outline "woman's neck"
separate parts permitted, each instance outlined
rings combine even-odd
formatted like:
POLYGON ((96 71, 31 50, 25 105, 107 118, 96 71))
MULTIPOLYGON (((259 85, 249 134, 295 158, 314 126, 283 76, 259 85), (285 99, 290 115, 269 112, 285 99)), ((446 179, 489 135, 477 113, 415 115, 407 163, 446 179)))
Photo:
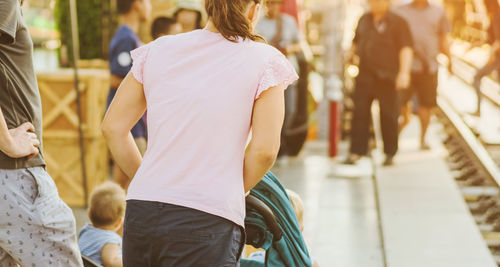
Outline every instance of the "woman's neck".
POLYGON ((215 26, 212 21, 213 20, 209 20, 206 25, 204 29, 215 33, 220 33, 218 29, 215 26))

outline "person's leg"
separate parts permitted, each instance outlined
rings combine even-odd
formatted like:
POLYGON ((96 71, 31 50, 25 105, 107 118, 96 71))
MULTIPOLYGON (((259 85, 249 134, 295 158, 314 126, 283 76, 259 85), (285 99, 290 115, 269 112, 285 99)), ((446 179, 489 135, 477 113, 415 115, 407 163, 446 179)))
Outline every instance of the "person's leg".
POLYGON ((409 124, 411 116, 411 111, 412 107, 411 102, 407 101, 409 102, 404 103, 401 105, 400 114, 400 118, 399 122, 398 133, 401 133, 404 128, 409 124))
POLYGON ((412 103, 412 98, 413 98, 415 94, 414 77, 411 77, 410 85, 409 88, 398 92, 399 97, 399 103, 401 107, 400 110, 400 116, 399 121, 398 134, 400 134, 408 124, 409 124, 412 113, 413 106, 412 103))
MULTIPOLYGON (((353 118, 351 124, 350 157, 356 158, 367 154, 368 150, 369 133, 371 118, 371 106, 373 99, 372 89, 374 90, 372 77, 365 75, 367 76, 358 76, 356 83, 356 87, 353 96, 354 105, 353 118)), ((351 163, 348 157, 347 163, 351 163)))
POLYGON ((392 159, 398 151, 398 138, 399 134, 398 129, 398 120, 400 108, 397 90, 393 81, 379 81, 376 89, 380 112, 380 118, 382 137, 384 145, 384 152, 386 156, 386 160, 385 165, 389 165, 392 164, 392 159))
POLYGON ((475 114, 479 116, 480 114, 480 110, 481 110, 480 106, 482 98, 481 86, 481 82, 483 78, 484 77, 492 73, 492 72, 500 67, 500 60, 495 60, 497 61, 491 61, 486 64, 476 72, 473 82, 473 86, 476 92, 477 98, 477 108, 475 114))
POLYGON ((83 266, 82 261, 76 240, 75 220, 71 209, 59 198, 57 190, 52 179, 42 167, 17 170, 0 170, 0 179, 3 189, 0 203, 1 209, 6 212, 0 218, 0 243, 0 247, 5 251, 22 266, 83 266))
POLYGON ((419 77, 419 84, 417 90, 419 105, 418 113, 421 125, 421 130, 420 141, 421 149, 425 150, 430 148, 426 142, 426 135, 431 118, 434 107, 437 105, 437 85, 438 73, 431 73, 429 74, 421 74, 419 77))

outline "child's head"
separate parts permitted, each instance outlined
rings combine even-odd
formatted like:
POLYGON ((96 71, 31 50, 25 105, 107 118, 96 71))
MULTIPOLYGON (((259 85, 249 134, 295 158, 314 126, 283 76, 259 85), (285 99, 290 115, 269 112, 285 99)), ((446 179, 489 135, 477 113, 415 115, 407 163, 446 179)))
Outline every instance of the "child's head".
POLYGON ((117 8, 118 14, 123 15, 124 15, 128 14, 132 12, 136 12, 139 16, 139 20, 143 22, 148 20, 149 17, 151 12, 152 6, 150 0, 117 0, 117 8))
POLYGON ((295 192, 291 190, 287 189, 286 190, 286 191, 291 202, 295 213, 297 217, 297 218, 302 232, 304 228, 303 222, 303 218, 304 208, 303 202, 299 195, 295 192))
POLYGON ((151 29, 151 34, 153 39, 156 39, 163 36, 168 35, 174 35, 179 33, 183 30, 182 29, 181 25, 175 21, 175 19, 167 17, 158 17, 153 21, 151 29))
POLYGON ((93 226, 99 228, 111 228, 116 229, 120 227, 123 221, 126 203, 126 196, 125 192, 118 184, 111 182, 106 182, 95 188, 90 197, 88 215, 93 226))

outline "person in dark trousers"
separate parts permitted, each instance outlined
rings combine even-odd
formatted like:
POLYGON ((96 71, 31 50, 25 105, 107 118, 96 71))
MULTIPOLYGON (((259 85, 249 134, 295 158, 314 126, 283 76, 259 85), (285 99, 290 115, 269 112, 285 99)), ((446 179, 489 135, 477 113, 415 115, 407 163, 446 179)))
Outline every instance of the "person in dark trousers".
POLYGON ((473 115, 480 116, 481 114, 481 110, 480 106, 482 97, 480 86, 481 88, 481 81, 483 77, 488 75, 496 70, 500 70, 500 11, 499 4, 497 0, 484 0, 484 2, 490 22, 488 30, 488 42, 491 46, 491 50, 489 59, 487 63, 482 68, 478 70, 475 76, 473 85, 476 91, 477 95, 477 107, 476 111, 473 115))
MULTIPOLYGON (((256 27, 256 31, 270 44, 282 52, 288 59, 297 71, 299 71, 299 54, 302 52, 300 44, 301 37, 299 28, 293 16, 281 12, 284 0, 266 0, 266 14, 259 21, 256 27)), ((298 114, 297 113, 298 92, 297 83, 293 83, 285 92, 285 120, 282 132, 280 151, 277 162, 282 163, 286 162, 290 154, 289 147, 289 139, 286 135, 286 132, 291 129, 295 118, 298 114)))
POLYGON ((20 2, 16 0, 1 0, 0 5, 0 266, 83 266, 76 240, 75 219, 71 210, 60 198, 54 181, 46 171, 41 142, 42 136, 42 116, 41 101, 33 64, 33 43, 23 18, 20 2))
POLYGON ((359 74, 356 80, 356 85, 353 96, 354 108, 350 149, 350 154, 344 163, 355 164, 362 156, 367 154, 372 103, 374 99, 378 99, 380 110, 380 117, 385 157, 384 165, 392 165, 394 157, 398 149, 398 124, 399 108, 398 91, 408 87, 410 76, 410 68, 412 60, 412 39, 407 22, 398 15, 390 11, 390 0, 369 0, 370 11, 363 15, 359 21, 351 50, 352 55, 357 54, 359 58, 359 74))
POLYGON ((452 67, 449 49, 449 33, 451 30, 451 26, 443 8, 430 3, 426 0, 414 0, 413 2, 396 8, 395 12, 401 16, 408 22, 414 42, 414 59, 411 70, 411 83, 409 89, 404 92, 402 98, 402 122, 400 125, 400 132, 404 128, 409 121, 409 115, 410 109, 407 104, 416 94, 418 102, 418 114, 421 125, 420 145, 421 149, 425 150, 430 149, 425 139, 427 131, 433 111, 437 104, 438 68, 437 56, 440 52, 448 56, 448 70, 452 73, 452 67))
MULTIPOLYGON (((132 59, 130 55, 130 51, 134 50, 142 44, 137 34, 140 25, 146 21, 151 12, 151 5, 150 0, 117 0, 117 9, 120 16, 120 25, 110 44, 110 53, 109 57, 111 76, 111 82, 107 105, 110 105, 114 97, 119 86, 132 67, 132 59)), ((144 154, 147 146, 147 133, 145 117, 143 117, 137 123, 131 131, 132 134, 141 154, 144 154)), ((113 170, 113 180, 127 190, 129 180, 125 173, 115 164, 113 170)))

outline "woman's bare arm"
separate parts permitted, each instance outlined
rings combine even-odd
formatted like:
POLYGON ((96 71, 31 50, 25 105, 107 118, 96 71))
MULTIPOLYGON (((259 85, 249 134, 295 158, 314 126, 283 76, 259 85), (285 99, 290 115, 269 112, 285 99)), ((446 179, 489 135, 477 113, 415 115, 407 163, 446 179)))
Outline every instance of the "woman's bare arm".
POLYGON ((137 171, 142 161, 142 157, 134 141, 130 131, 133 127, 143 115, 146 109, 146 102, 142 84, 137 81, 130 72, 119 87, 115 96, 105 116, 102 127, 102 131, 115 161, 131 180, 137 171))
POLYGON ((284 118, 284 85, 274 87, 270 88, 262 93, 259 99, 255 101, 252 122, 252 138, 245 155, 244 168, 244 180, 245 192, 250 191, 262 178, 269 170, 275 162, 280 146, 281 131, 284 118))

